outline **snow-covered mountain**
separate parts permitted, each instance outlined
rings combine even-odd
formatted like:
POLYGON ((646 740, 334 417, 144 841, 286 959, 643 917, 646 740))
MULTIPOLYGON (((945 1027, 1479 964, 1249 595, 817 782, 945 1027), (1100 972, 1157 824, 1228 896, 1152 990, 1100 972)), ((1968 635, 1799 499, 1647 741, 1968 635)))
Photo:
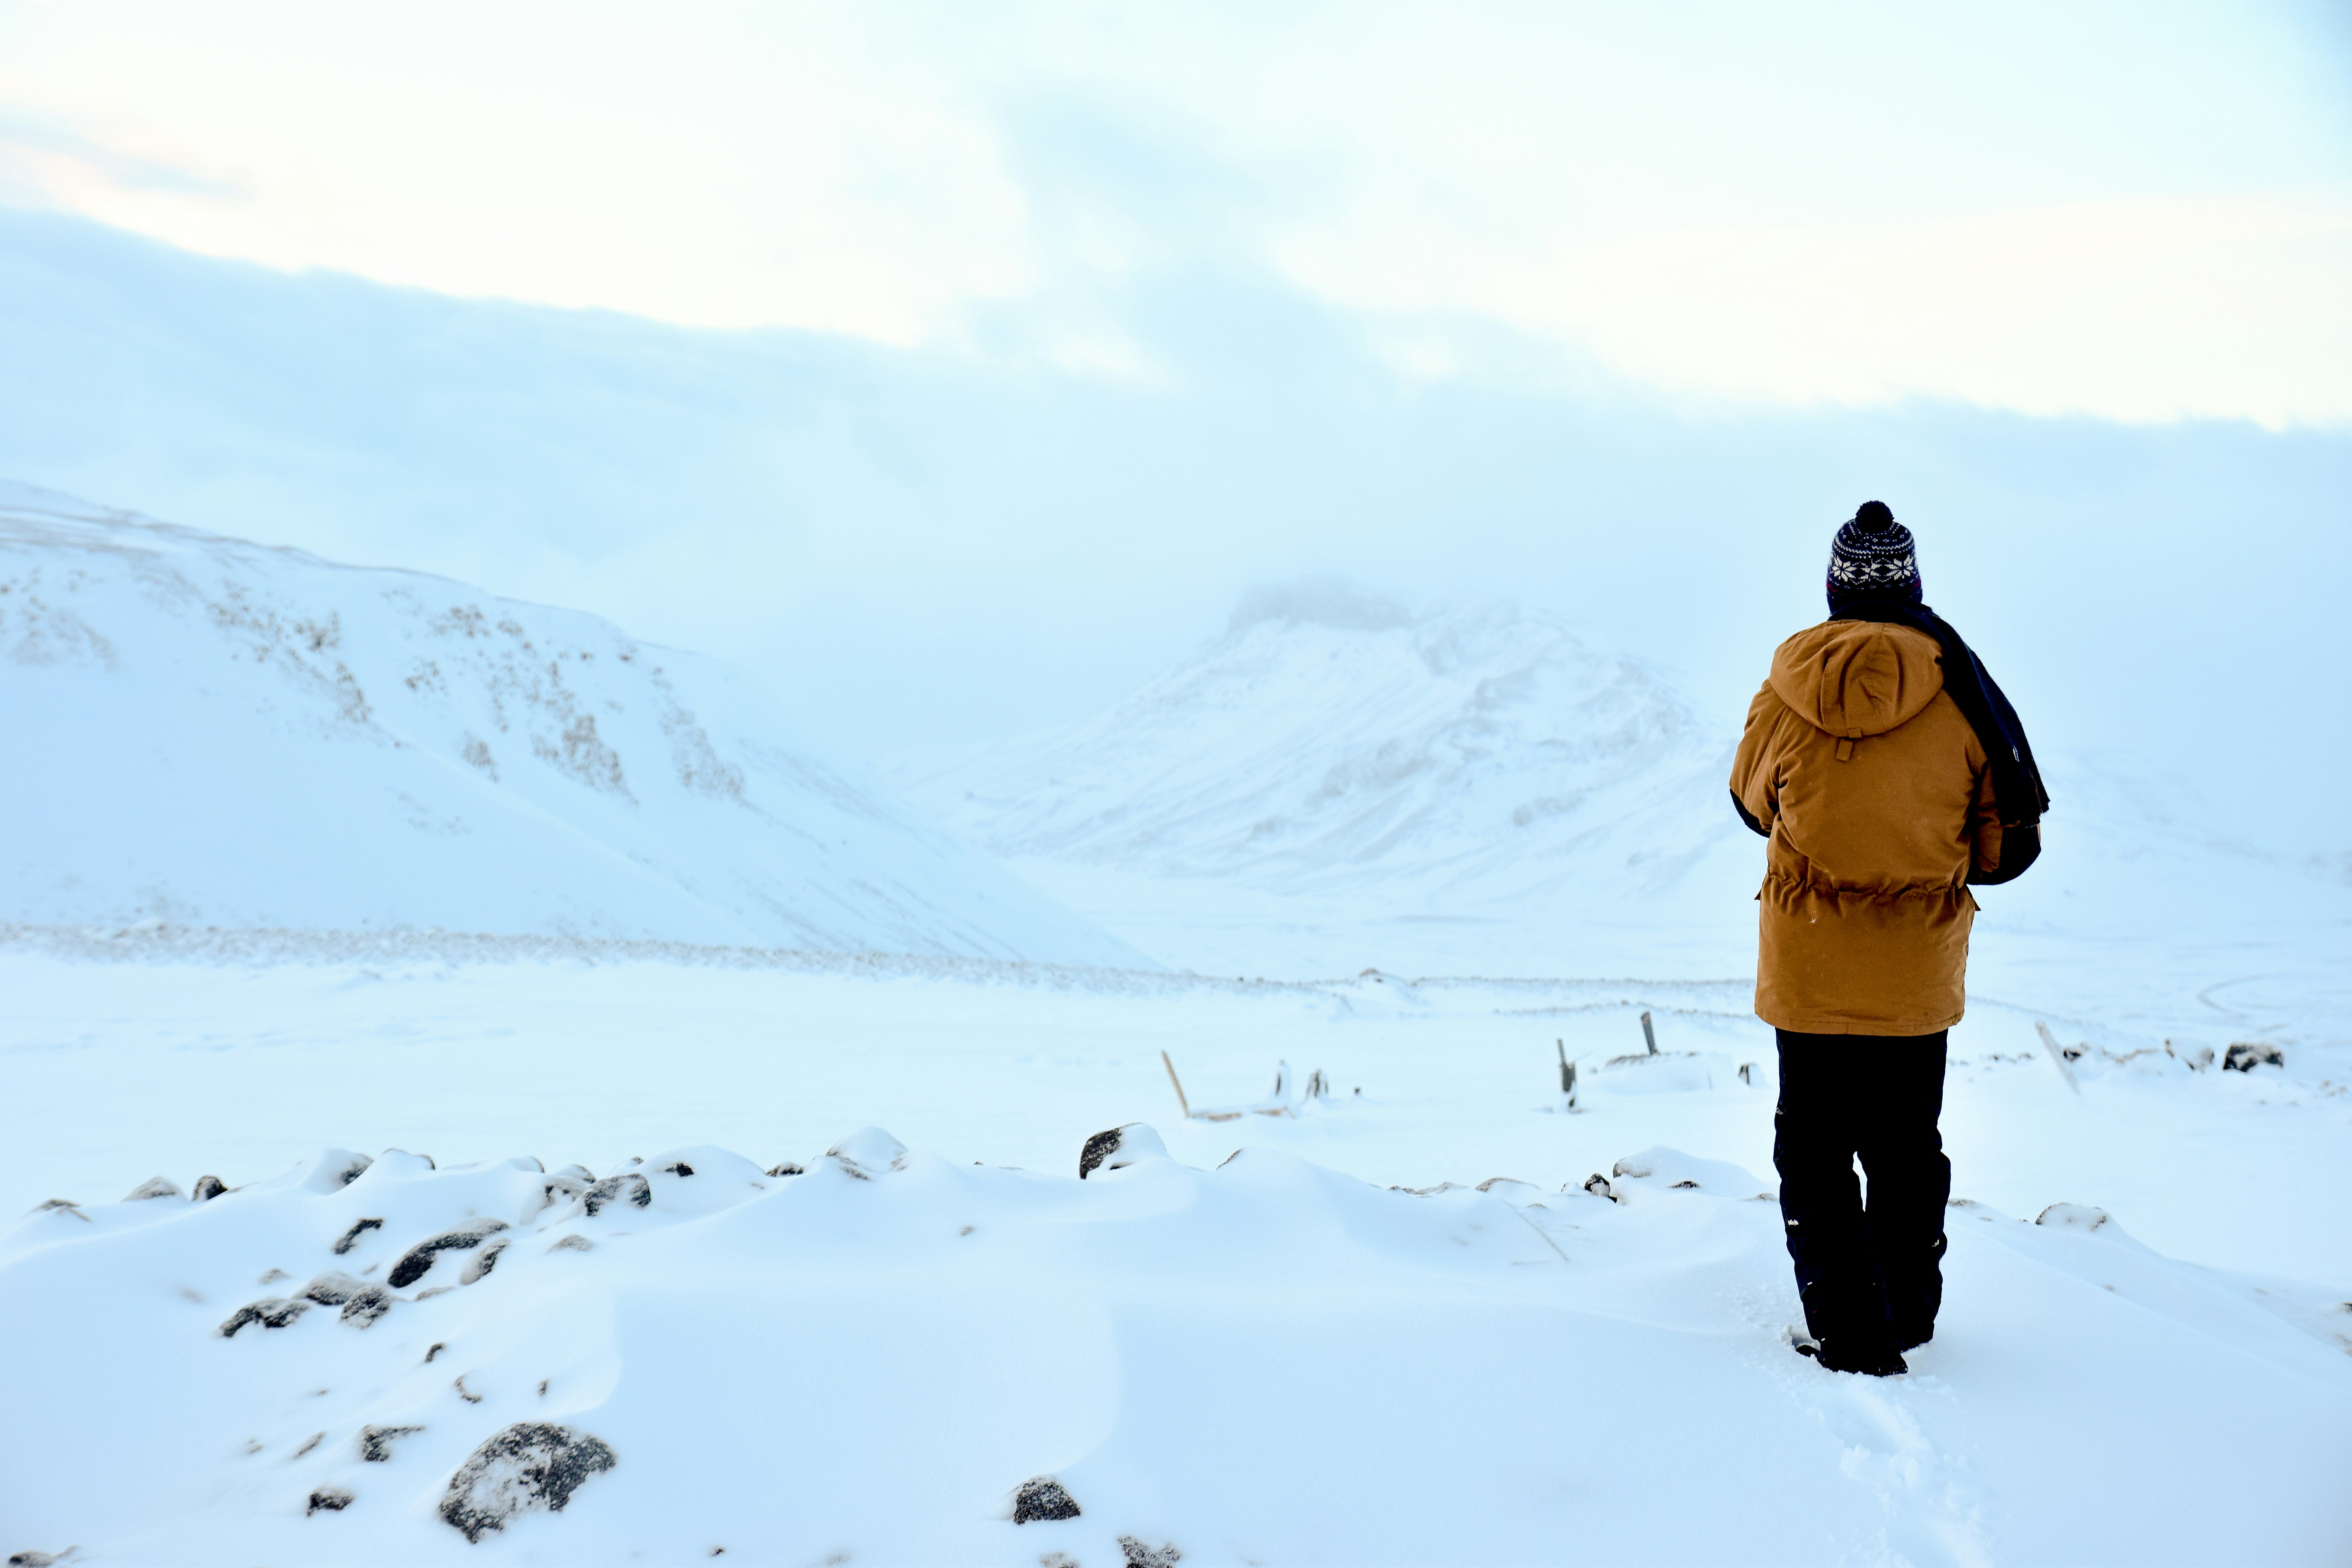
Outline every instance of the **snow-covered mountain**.
MULTIPOLYGON (((1548 616, 1500 605, 1416 615, 1329 584, 1262 593, 1244 602, 1222 637, 1091 721, 966 756, 901 767, 911 795, 1033 879, 1163 959, 1210 973, 1321 975, 1379 967, 1407 973, 1737 975, 1751 971, 1762 845, 1736 822, 1725 792, 1738 712, 1700 714, 1641 662, 1598 650, 1548 616)), ((1983 994, 2077 1011, 2094 1006, 2173 1025, 2211 1013, 2218 996, 2264 998, 2242 1022, 2345 1016, 2338 974, 2352 946, 2352 888, 2338 867, 2288 862, 2234 841, 2188 780, 2159 776, 2128 759, 2081 755, 2043 729, 2055 805, 2040 865, 2017 886, 1983 889, 1973 981, 1983 994)))
POLYGON ((510 601, 427 574, 351 567, 118 513, 48 491, 0 486, 0 681, 9 736, 0 801, 12 829, 0 858, 0 920, 43 924, 137 922, 340 930, 400 928, 633 938, 1139 965, 1142 956, 941 831, 883 790, 855 782, 808 753, 751 683, 712 660, 636 642, 596 616, 510 601))
POLYGON ((1171 877, 1216 878, 1277 893, 1342 893, 1378 886, 1385 898, 1441 900, 1453 906, 1557 892, 1665 889, 1740 830, 1720 804, 1734 734, 1700 718, 1661 678, 1637 661, 1593 650, 1555 621, 1503 605, 1420 616, 1324 583, 1260 593, 1244 603, 1223 637, 1093 720, 906 777, 912 795, 996 852, 1171 877))

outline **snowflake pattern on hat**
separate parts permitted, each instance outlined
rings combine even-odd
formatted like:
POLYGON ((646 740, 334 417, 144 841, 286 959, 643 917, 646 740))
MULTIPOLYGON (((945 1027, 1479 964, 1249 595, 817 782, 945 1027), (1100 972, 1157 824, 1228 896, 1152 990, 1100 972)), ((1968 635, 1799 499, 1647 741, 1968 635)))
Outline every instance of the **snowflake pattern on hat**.
POLYGON ((1920 582, 1913 534, 1889 515, 1883 527, 1865 532, 1858 518, 1841 526, 1834 538, 1826 584, 1833 595, 1907 590, 1916 593, 1920 582))

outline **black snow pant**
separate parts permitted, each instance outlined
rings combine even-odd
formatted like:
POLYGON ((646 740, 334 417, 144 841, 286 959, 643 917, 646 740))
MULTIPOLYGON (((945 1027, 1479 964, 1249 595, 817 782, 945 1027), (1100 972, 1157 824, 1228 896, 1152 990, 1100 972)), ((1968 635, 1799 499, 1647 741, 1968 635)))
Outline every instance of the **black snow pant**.
POLYGON ((1938 1131, 1946 1060, 1946 1032, 1919 1037, 1824 1036, 1779 1030, 1780 1086, 1774 1145, 1785 1231, 1810 1332, 1818 1340, 1907 1349, 1929 1340, 1941 1299, 1945 1212, 1950 1189, 1950 1167, 1938 1131), (1867 1205, 1853 1168, 1857 1155, 1869 1182, 1867 1205))

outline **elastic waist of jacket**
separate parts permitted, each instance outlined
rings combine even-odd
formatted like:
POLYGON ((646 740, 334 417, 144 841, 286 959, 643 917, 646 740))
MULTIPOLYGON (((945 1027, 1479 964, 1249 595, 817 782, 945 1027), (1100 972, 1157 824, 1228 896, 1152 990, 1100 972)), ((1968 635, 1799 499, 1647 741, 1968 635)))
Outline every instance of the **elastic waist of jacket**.
POLYGON ((1908 885, 1895 888, 1848 887, 1817 878, 1805 878, 1777 870, 1768 872, 1763 882, 1767 889, 1778 887, 1791 893, 1811 893, 1832 898, 1880 899, 1927 899, 1958 900, 1968 892, 1962 880, 1945 884, 1908 885))

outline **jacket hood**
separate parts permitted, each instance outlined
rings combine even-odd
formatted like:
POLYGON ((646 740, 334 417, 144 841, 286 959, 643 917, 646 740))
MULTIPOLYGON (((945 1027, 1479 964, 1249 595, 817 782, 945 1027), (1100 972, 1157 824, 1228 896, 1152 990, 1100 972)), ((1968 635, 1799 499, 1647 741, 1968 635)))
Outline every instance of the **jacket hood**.
POLYGON ((1806 629, 1787 639, 1775 652, 1768 681, 1774 691, 1793 711, 1832 735, 1858 738, 1885 733, 1919 713, 1944 687, 1939 646, 1934 638, 1908 627, 1867 621, 1832 620, 1806 629))

